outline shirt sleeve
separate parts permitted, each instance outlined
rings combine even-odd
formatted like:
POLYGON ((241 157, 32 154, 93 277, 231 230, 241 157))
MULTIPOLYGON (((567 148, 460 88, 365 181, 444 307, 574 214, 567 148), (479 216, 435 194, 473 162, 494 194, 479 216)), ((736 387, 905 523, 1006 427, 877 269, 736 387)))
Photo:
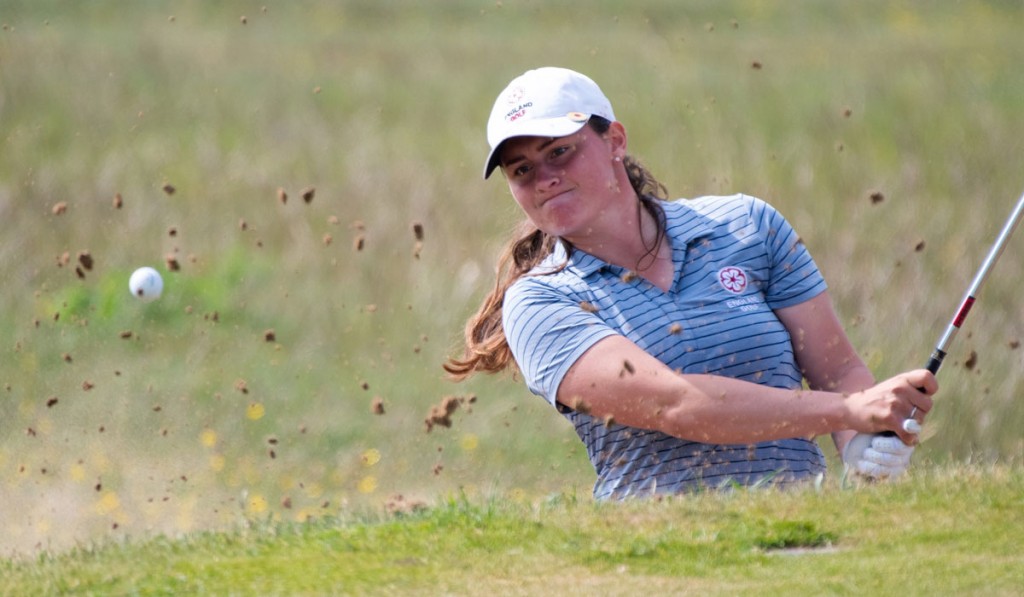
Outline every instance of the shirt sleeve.
POLYGON ((766 303, 773 309, 783 308, 801 303, 818 295, 827 289, 826 283, 816 264, 797 233, 781 213, 763 200, 751 198, 751 215, 764 236, 769 264, 769 281, 764 291, 766 303))
POLYGON ((584 309, 579 300, 574 299, 571 293, 545 283, 542 277, 525 277, 516 282, 505 294, 503 306, 503 328, 512 353, 529 389, 556 407, 557 390, 565 375, 578 358, 601 339, 618 333, 598 317, 584 309))

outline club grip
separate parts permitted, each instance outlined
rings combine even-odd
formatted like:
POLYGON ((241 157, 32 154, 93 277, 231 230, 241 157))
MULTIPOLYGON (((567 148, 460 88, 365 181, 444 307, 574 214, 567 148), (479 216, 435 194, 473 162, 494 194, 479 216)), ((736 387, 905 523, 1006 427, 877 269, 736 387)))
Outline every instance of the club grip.
POLYGON ((934 375, 937 374, 947 353, 944 351, 936 349, 930 357, 925 367, 925 368, 934 375))

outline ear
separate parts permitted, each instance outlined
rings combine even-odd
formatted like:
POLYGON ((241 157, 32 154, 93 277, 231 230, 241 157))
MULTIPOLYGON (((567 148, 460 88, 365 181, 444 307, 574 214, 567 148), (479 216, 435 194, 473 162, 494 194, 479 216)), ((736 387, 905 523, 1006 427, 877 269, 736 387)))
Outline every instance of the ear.
POLYGON ((614 157, 624 158, 627 150, 627 134, 624 126, 619 122, 615 121, 610 124, 609 128, 604 137, 609 146, 610 151, 614 157))

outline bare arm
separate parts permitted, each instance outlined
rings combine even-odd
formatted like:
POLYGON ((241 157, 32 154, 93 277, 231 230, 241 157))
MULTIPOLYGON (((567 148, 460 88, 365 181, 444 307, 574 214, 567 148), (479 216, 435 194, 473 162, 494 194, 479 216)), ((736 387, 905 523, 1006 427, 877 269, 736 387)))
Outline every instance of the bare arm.
MULTIPOLYGON (((777 310, 776 313, 791 335, 797 362, 810 388, 849 394, 870 388, 875 382, 874 377, 851 344, 836 314, 829 294, 825 292, 801 304, 777 310)), ((856 430, 832 431, 833 441, 840 455, 848 441, 855 435, 856 430)))
POLYGON ((623 336, 612 336, 599 341, 575 362, 559 386, 557 399, 560 403, 600 418, 609 417, 624 425, 657 430, 680 438, 710 443, 737 444, 795 437, 809 437, 847 429, 868 432, 891 430, 904 434, 899 425, 915 405, 925 413, 931 405, 930 394, 936 390, 934 376, 923 370, 912 371, 893 378, 866 391, 846 396, 839 392, 778 389, 720 376, 676 373, 623 336), (918 391, 916 387, 926 388, 927 394, 918 391))

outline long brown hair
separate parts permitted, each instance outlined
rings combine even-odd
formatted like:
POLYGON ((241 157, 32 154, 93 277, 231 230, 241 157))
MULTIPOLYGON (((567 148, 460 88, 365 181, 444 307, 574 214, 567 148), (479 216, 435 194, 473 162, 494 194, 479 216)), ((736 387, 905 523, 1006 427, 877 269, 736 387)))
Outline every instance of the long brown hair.
MULTIPOLYGON (((496 282, 477 311, 467 322, 464 335, 465 347, 462 358, 452 357, 442 366, 454 381, 462 380, 477 372, 498 373, 515 364, 502 327, 502 310, 505 292, 519 279, 527 274, 552 252, 559 238, 546 234, 526 219, 517 226, 511 239, 500 253, 496 269, 496 282)), ((665 213, 659 202, 666 199, 667 189, 635 159, 628 155, 623 160, 630 183, 640 200, 636 209, 646 209, 657 221, 657 233, 647 252, 637 265, 637 269, 643 269, 643 262, 647 257, 654 258, 665 235, 665 213)), ((595 116, 588 121, 588 126, 598 134, 607 133, 611 121, 595 116)), ((569 255, 573 247, 562 239, 569 255)))

